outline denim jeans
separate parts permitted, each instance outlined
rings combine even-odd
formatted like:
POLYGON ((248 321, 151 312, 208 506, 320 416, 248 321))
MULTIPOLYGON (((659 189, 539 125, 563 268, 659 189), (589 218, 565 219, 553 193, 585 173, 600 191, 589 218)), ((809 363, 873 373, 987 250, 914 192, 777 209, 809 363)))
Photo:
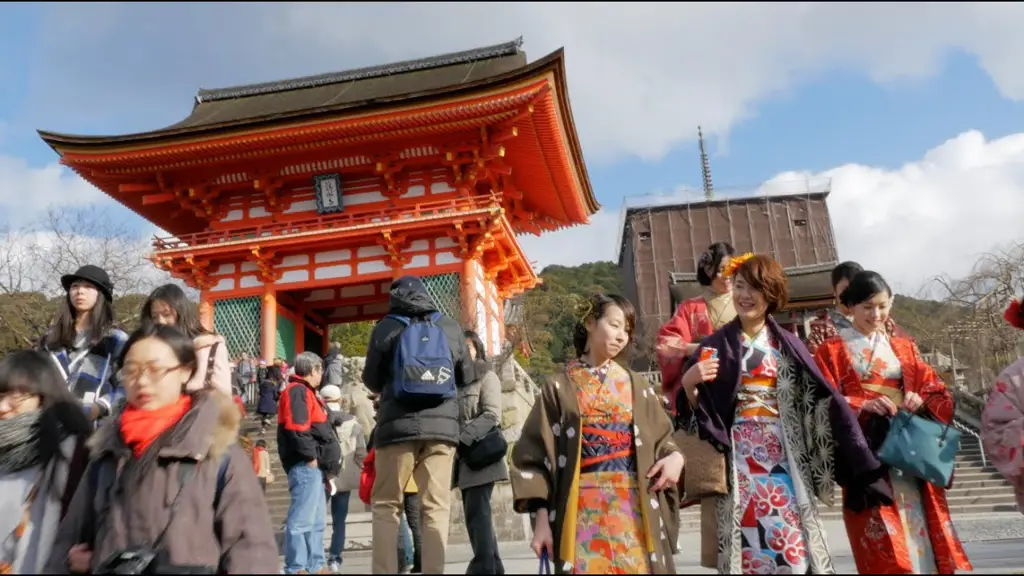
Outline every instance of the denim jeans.
POLYGON ((491 503, 494 483, 468 488, 461 490, 463 502, 466 527, 473 553, 473 557, 466 571, 466 575, 493 575, 500 576, 505 573, 504 567, 500 557, 493 522, 491 503))
POLYGON ((325 562, 323 545, 327 506, 321 470, 302 464, 291 467, 287 474, 291 502, 289 508, 285 528, 284 542, 285 572, 291 574, 304 570, 310 573, 315 573, 322 569, 325 562))
POLYGON ((349 510, 351 492, 339 492, 330 498, 331 500, 332 534, 329 555, 329 561, 340 563, 345 541, 346 527, 346 521, 349 510))
POLYGON ((400 523, 398 537, 399 546, 397 551, 398 555, 398 565, 400 570, 407 567, 411 567, 414 562, 414 549, 411 531, 408 524, 404 511, 400 516, 400 523))

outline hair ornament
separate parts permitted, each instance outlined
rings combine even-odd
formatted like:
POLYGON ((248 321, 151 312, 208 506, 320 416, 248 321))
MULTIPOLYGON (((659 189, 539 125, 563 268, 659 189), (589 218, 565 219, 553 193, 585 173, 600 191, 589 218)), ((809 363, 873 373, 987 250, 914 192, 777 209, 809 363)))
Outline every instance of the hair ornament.
POLYGON ((1004 319, 1012 326, 1017 329, 1024 330, 1024 316, 1022 316, 1021 304, 1019 300, 1013 299, 1004 313, 1004 319))
POLYGON ((578 301, 575 307, 575 317, 579 322, 584 323, 590 316, 593 312, 594 308, 593 303, 591 298, 585 298, 578 301))
POLYGON ((727 278, 733 276, 741 265, 753 258, 754 254, 750 252, 732 258, 729 263, 722 272, 721 276, 727 278))

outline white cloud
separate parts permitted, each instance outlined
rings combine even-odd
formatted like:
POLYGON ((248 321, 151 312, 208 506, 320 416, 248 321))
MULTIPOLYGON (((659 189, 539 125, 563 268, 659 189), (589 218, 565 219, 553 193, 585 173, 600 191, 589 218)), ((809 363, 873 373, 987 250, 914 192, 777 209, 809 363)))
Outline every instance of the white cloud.
POLYGON ((37 125, 64 131, 107 129, 112 125, 146 129, 185 117, 196 88, 275 79, 422 56, 504 41, 524 35, 527 51, 534 59, 564 45, 574 114, 590 162, 631 155, 655 159, 680 142, 692 139, 698 123, 710 134, 725 134, 740 121, 756 114, 757 101, 812 80, 820 71, 841 67, 863 73, 877 82, 923 78, 938 72, 948 50, 961 49, 975 55, 1005 98, 1024 99, 1024 70, 1017 63, 1024 48, 1024 5, 1009 3, 796 3, 749 4, 549 3, 435 3, 137 4, 65 5, 49 10, 28 98, 37 125), (70 89, 76 105, 66 105, 70 89))
POLYGON ((66 168, 54 162, 41 168, 30 167, 23 159, 0 155, 0 224, 6 228, 0 235, 0 261, 3 265, 8 290, 25 290, 60 291, 58 277, 88 262, 105 267, 119 286, 143 289, 168 281, 170 276, 147 263, 145 256, 151 249, 150 238, 153 234, 168 235, 126 210, 119 208, 110 198, 66 168))
MULTIPOLYGON (((828 202, 840 258, 854 260, 885 275, 899 292, 915 294, 935 276, 946 274, 959 278, 967 274, 980 255, 1021 237, 1021 225, 1024 220, 1024 133, 989 141, 978 131, 968 131, 926 152, 922 159, 892 170, 854 164, 842 165, 815 175, 807 172, 784 172, 773 178, 759 190, 771 194, 792 192, 793 185, 817 184, 830 177, 832 190, 828 202)), ((570 265, 615 258, 613 235, 620 233, 619 216, 614 210, 607 207, 594 216, 591 226, 569 229, 539 238, 525 238, 521 240, 529 255, 537 260, 538 268, 550 264, 570 265)), ((679 195, 652 199, 652 204, 687 200, 679 195)))
MULTIPOLYGON (((817 174, 795 171, 780 173, 761 188, 762 193, 786 193, 796 181, 802 186, 831 178, 832 188, 829 204, 841 259, 853 259, 886 275, 901 292, 916 292, 928 279, 943 273, 958 277, 968 272, 980 254, 1020 237, 1020 226, 1024 219, 1024 132, 988 142, 980 132, 968 131, 926 152, 921 159, 893 170, 853 164, 836 167, 817 174)), ((20 159, 0 156, 0 210, 8 213, 14 223, 27 221, 51 203, 83 206, 106 200, 106 196, 58 164, 33 169, 20 159)), ((527 256, 535 260, 538 268, 551 264, 571 265, 615 258, 621 227, 621 207, 606 207, 592 217, 591 224, 538 236, 519 237, 527 256)), ((682 188, 673 193, 629 199, 633 203, 659 204, 698 198, 699 192, 682 188)), ((166 233, 144 224, 143 237, 166 233)))
POLYGON ((40 168, 31 167, 25 159, 0 154, 0 219, 16 225, 37 215, 40 211, 53 204, 70 207, 88 205, 106 198, 104 194, 69 170, 55 162, 40 168))

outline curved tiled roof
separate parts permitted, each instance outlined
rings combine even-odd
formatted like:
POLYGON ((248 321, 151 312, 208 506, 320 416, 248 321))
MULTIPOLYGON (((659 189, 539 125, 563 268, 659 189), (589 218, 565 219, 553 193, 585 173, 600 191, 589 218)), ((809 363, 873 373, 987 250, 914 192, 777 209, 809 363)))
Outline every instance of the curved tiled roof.
POLYGON ((181 121, 164 128, 135 134, 107 136, 88 136, 39 131, 40 136, 49 144, 94 145, 127 144, 249 126, 323 113, 347 112, 383 104, 396 104, 419 98, 471 87, 491 79, 528 68, 526 54, 521 50, 522 38, 502 44, 425 58, 300 78, 210 90, 199 90, 191 114, 181 121))

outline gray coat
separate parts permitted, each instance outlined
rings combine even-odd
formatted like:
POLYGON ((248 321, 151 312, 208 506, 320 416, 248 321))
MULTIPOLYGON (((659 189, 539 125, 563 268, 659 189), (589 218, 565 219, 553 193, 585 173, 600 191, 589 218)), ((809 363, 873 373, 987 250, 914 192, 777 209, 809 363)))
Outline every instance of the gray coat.
POLYGON ((343 388, 343 357, 337 350, 327 355, 324 361, 324 372, 323 376, 325 380, 325 385, 332 385, 343 388))
MULTIPOLYGON (((471 444, 483 437, 495 426, 501 426, 502 402, 502 393, 500 380, 493 370, 487 370, 484 376, 459 391, 459 417, 461 434, 460 443, 471 444)), ((462 490, 474 487, 509 480, 509 475, 506 460, 502 460, 480 470, 473 470, 460 460, 458 464, 457 487, 462 490)), ((478 364, 477 370, 483 372, 478 364)))

